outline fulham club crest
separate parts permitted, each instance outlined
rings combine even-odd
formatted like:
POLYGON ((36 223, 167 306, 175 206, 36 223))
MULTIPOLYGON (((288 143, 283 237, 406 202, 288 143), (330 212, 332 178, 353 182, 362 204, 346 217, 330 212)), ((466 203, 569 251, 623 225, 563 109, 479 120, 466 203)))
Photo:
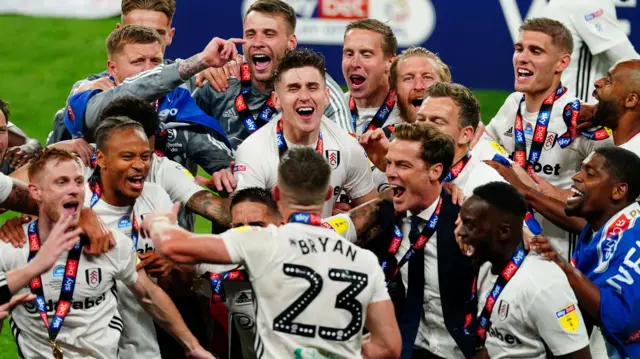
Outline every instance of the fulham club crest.
POLYGON ((340 151, 336 150, 326 150, 325 153, 327 160, 329 164, 332 169, 332 170, 336 170, 340 163, 340 151))
POLYGON ((102 277, 101 268, 90 268, 85 271, 85 275, 86 281, 89 286, 90 287, 96 289, 102 280, 102 277))
POLYGON ((506 301, 502 300, 501 300, 499 308, 499 318, 502 322, 503 321, 507 318, 508 315, 509 305, 506 301))

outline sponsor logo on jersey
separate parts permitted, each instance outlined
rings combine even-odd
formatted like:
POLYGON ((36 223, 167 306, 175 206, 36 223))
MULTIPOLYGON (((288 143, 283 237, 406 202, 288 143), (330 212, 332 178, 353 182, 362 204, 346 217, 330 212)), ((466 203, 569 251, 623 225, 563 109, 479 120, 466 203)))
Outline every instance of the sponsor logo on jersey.
POLYGON ((168 129, 167 132, 167 137, 168 141, 175 141, 177 136, 177 131, 174 129, 168 129))
POLYGON ((342 218, 338 217, 339 218, 335 218, 328 221, 327 222, 330 226, 332 228, 339 234, 342 234, 346 232, 349 227, 349 225, 348 221, 342 218))
POLYGON ((129 216, 123 216, 118 222, 118 228, 127 228, 131 226, 132 226, 131 220, 130 220, 129 216))
MULTIPOLYGON (((105 292, 96 297, 89 297, 82 300, 73 301, 69 308, 62 308, 70 311, 75 310, 79 310, 88 309, 92 308, 101 304, 105 301, 107 292, 105 292)), ((54 306, 54 302, 50 299, 46 301, 35 300, 37 306, 30 302, 24 303, 24 308, 28 313, 32 314, 36 314, 40 310, 46 310, 46 312, 53 312, 58 310, 59 304, 57 301, 54 306)))
MULTIPOLYGON (((435 27, 436 19, 436 12, 431 0, 287 0, 296 12, 297 24, 296 35, 300 43, 332 45, 342 45, 345 28, 350 21, 360 19, 375 18, 389 24, 393 29, 398 41, 398 46, 407 47, 423 43, 428 40, 435 27)), ((247 10, 256 0, 244 0, 241 9, 243 17, 247 10)))
POLYGON ((513 137, 513 127, 510 127, 508 130, 503 133, 503 135, 509 137, 513 137))
POLYGON ((53 278, 62 278, 64 275, 64 265, 60 265, 56 267, 55 268, 53 272, 53 278))
POLYGON ((544 144, 543 149, 548 151, 552 149, 556 142, 557 134, 552 132, 547 132, 546 137, 544 144))
POLYGON ((245 172, 246 170, 246 165, 241 164, 239 165, 235 165, 234 168, 234 172, 245 172))
POLYGON ((234 118, 236 115, 235 109, 231 108, 223 112, 223 113, 221 117, 224 118, 234 118))
POLYGON ((237 305, 244 305, 251 304, 253 301, 253 296, 252 291, 248 290, 240 293, 240 295, 236 298, 235 303, 237 305))
POLYGON ((505 300, 501 300, 500 302, 499 309, 499 318, 502 322, 503 321, 507 318, 509 309, 509 302, 508 304, 505 300))
POLYGON ((336 150, 325 150, 325 155, 328 161, 331 168, 335 170, 336 169, 337 169, 340 163, 340 151, 336 150))
POLYGON ((631 227, 631 219, 623 212, 619 217, 615 219, 607 229, 603 239, 597 244, 597 250, 599 261, 598 265, 594 271, 596 273, 602 273, 606 271, 609 263, 625 230, 631 227))
POLYGON ((598 9, 597 11, 584 15, 585 21, 590 21, 596 18, 601 16, 604 12, 603 9, 598 9))
POLYGON ((504 343, 514 345, 512 344, 522 345, 522 343, 516 335, 511 334, 507 332, 508 333, 501 332, 498 327, 492 326, 489 331, 489 336, 497 339, 504 343))
POLYGON ((579 318, 577 314, 576 307, 573 303, 556 311, 556 317, 560 324, 563 329, 567 332, 572 333, 578 330, 579 324, 579 318))
POLYGON ((640 341, 640 330, 639 330, 635 332, 625 341, 625 344, 628 344, 633 343, 639 341, 640 341))
POLYGON ((533 128, 531 124, 529 123, 527 123, 524 130, 525 135, 532 135, 533 133, 533 128))
POLYGON ((90 288, 97 288, 100 283, 101 283, 102 279, 102 273, 101 268, 90 268, 85 271, 85 277, 86 281, 90 288))

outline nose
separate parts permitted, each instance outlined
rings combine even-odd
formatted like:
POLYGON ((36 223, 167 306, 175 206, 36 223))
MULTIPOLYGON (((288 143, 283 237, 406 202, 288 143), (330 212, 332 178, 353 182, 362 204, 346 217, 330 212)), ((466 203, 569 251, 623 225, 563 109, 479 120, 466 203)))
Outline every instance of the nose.
POLYGON ((356 53, 351 57, 350 66, 353 70, 354 69, 360 68, 362 64, 361 58, 359 54, 357 53, 356 53))
POLYGON ((150 70, 156 66, 152 61, 151 59, 147 59, 145 62, 144 69, 144 71, 150 70))
POLYGON ((137 157, 133 162, 132 160, 132 168, 141 172, 143 172, 145 168, 146 165, 145 161, 143 161, 141 157, 137 157))
POLYGON ((427 84, 428 80, 421 76, 418 77, 417 76, 414 82, 414 90, 420 91, 427 90, 425 89, 429 86, 427 84))
POLYGON ((578 182, 578 183, 582 182, 583 178, 582 175, 584 171, 585 170, 580 170, 571 177, 571 178, 574 182, 578 182))
POLYGON ((529 62, 529 53, 525 50, 524 50, 520 52, 516 52, 514 55, 514 59, 516 64, 524 64, 529 62))
POLYGON ((605 77, 601 78, 595 81, 594 84, 595 89, 600 89, 602 86, 603 81, 604 83, 605 78, 603 78, 605 77))

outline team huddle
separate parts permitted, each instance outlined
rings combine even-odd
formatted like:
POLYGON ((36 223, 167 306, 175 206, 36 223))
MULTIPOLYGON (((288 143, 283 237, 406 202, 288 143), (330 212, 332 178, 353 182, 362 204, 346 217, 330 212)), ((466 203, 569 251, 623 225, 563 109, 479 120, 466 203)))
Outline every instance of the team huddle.
POLYGON ((342 61, 347 94, 325 70, 325 58, 314 50, 297 48, 295 10, 284 0, 256 0, 244 13, 242 38, 214 38, 198 53, 186 59, 166 60, 163 54, 172 41, 175 0, 122 0, 122 19, 106 40, 107 70, 74 83, 65 106, 55 114, 51 131, 44 146, 9 122, 9 105, 0 99, 0 148, 6 163, 0 175, 0 207, 24 214, 3 223, 0 236, 0 320, 7 318, 21 358, 493 358, 640 358, 640 258, 640 226, 634 226, 640 211, 640 57, 617 25, 613 2, 551 0, 544 16, 527 20, 520 27, 513 57, 514 91, 485 127, 475 94, 456 80, 441 57, 420 46, 400 51, 392 27, 376 19, 353 20, 345 28, 342 61), (213 234, 194 234, 195 214, 211 221, 213 234), (193 177, 199 167, 211 178, 193 177))

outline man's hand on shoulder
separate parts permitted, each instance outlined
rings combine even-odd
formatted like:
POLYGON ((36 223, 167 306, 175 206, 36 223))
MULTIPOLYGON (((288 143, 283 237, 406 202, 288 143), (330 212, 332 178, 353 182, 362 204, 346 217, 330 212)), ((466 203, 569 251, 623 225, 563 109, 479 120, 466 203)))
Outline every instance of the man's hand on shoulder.
POLYGON ((112 233, 97 216, 94 211, 89 208, 83 208, 81 214, 79 226, 87 236, 89 241, 88 245, 84 247, 84 253, 91 255, 99 255, 107 252, 116 245, 115 239, 112 233))
POLYGON ((205 85, 204 81, 208 81, 209 85, 217 92, 224 92, 228 90, 229 86, 229 80, 231 77, 240 78, 240 66, 244 60, 242 55, 237 55, 236 59, 230 61, 224 66, 217 68, 208 68, 200 72, 197 76, 195 85, 201 88, 205 85))
POLYGON ((106 91, 116 86, 114 82, 107 77, 103 77, 95 80, 89 81, 84 82, 73 91, 73 95, 87 91, 99 89, 103 91, 106 91))
POLYGON ((22 225, 31 221, 32 217, 28 215, 24 215, 8 219, 0 228, 0 238, 3 242, 7 243, 11 243, 15 248, 22 248, 27 239, 22 227, 22 225))

